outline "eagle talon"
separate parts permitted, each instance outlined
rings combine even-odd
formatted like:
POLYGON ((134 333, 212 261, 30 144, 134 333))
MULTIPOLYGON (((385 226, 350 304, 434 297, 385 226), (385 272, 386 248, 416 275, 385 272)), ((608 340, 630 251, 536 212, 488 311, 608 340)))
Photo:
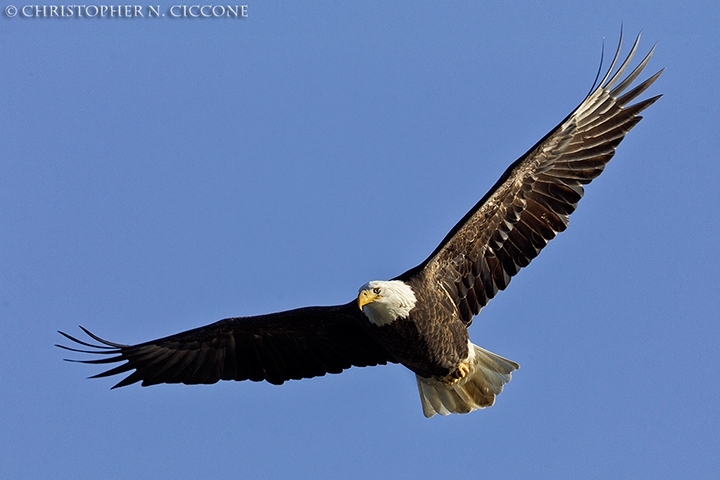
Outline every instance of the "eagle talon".
POLYGON ((447 385, 453 385, 464 379, 470 371, 470 367, 465 363, 460 363, 456 370, 441 379, 447 385))

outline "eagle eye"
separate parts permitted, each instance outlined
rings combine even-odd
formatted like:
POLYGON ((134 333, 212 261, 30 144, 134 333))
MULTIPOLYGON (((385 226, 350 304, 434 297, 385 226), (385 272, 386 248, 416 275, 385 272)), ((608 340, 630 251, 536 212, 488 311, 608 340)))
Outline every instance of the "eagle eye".
POLYGON ((372 288, 374 289, 372 290, 374 294, 378 295, 382 292, 381 291, 380 287, 374 287, 376 288, 372 288))

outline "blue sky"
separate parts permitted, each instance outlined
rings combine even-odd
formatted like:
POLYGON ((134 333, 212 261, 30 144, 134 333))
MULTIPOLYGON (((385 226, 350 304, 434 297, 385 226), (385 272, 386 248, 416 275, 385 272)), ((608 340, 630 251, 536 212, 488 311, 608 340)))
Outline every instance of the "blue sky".
POLYGON ((667 2, 546 2, 534 6, 492 2, 274 2, 249 2, 247 19, 0 19, 0 426, 0 478, 403 478, 716 477, 720 471, 718 324, 718 150, 719 7, 711 1, 688 6, 667 2), (470 331, 474 342, 522 364, 494 407, 472 414, 424 419, 412 373, 398 365, 368 368, 282 385, 226 382, 210 386, 136 386, 110 391, 113 379, 85 380, 100 369, 63 362, 56 329, 78 334, 79 323, 111 341, 136 343, 233 316, 258 314, 306 305, 345 303, 369 280, 391 278, 423 260, 459 218, 484 194, 506 167, 580 103, 596 75, 603 37, 608 51, 614 50, 622 22, 628 40, 643 29, 640 53, 659 43, 647 72, 668 68, 647 95, 664 94, 627 138, 602 176, 590 185, 568 228, 477 317, 470 331))

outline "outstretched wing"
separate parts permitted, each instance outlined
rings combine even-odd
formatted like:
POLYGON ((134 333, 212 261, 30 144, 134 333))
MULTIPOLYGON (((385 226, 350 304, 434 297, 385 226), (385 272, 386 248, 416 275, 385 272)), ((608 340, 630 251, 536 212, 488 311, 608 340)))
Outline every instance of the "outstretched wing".
POLYGON ((638 47, 639 34, 627 58, 613 75, 612 73, 620 53, 622 34, 617 51, 608 72, 599 84, 569 116, 524 155, 510 166, 495 185, 451 231, 426 261, 398 278, 425 282, 429 285, 441 285, 455 302, 465 323, 469 323, 499 290, 504 290, 514 275, 529 263, 556 234, 566 229, 569 216, 575 209, 584 192, 583 186, 599 176, 628 131, 642 119, 638 114, 657 100, 659 95, 631 105, 627 105, 647 89, 662 74, 661 70, 631 90, 624 92, 636 79, 650 60, 654 47, 628 76, 620 80, 638 47))
POLYGON ((311 307, 253 317, 225 319, 209 325, 170 336, 136 345, 124 345, 106 341, 81 327, 83 331, 100 344, 91 344, 59 331, 66 338, 91 350, 56 345, 70 351, 103 355, 97 360, 69 360, 91 364, 124 363, 90 378, 105 377, 136 370, 112 388, 129 385, 141 381, 143 386, 165 383, 210 384, 223 380, 239 380, 266 381, 278 385, 287 380, 307 378, 340 372, 352 366, 370 366, 394 362, 393 358, 368 335, 368 322, 363 322, 356 302, 344 305, 328 307, 311 307))

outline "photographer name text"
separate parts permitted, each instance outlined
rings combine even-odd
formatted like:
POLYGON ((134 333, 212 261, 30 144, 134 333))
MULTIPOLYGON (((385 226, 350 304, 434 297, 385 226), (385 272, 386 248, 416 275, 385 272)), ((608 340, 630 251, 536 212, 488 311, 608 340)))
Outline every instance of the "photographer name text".
POLYGON ((42 5, 31 4, 18 7, 8 4, 4 9, 5 16, 9 18, 18 17, 32 19, 107 18, 161 18, 165 17, 176 18, 236 18, 240 19, 248 17, 248 5, 202 4, 176 4, 164 9, 161 5, 104 5, 98 4, 42 5))

